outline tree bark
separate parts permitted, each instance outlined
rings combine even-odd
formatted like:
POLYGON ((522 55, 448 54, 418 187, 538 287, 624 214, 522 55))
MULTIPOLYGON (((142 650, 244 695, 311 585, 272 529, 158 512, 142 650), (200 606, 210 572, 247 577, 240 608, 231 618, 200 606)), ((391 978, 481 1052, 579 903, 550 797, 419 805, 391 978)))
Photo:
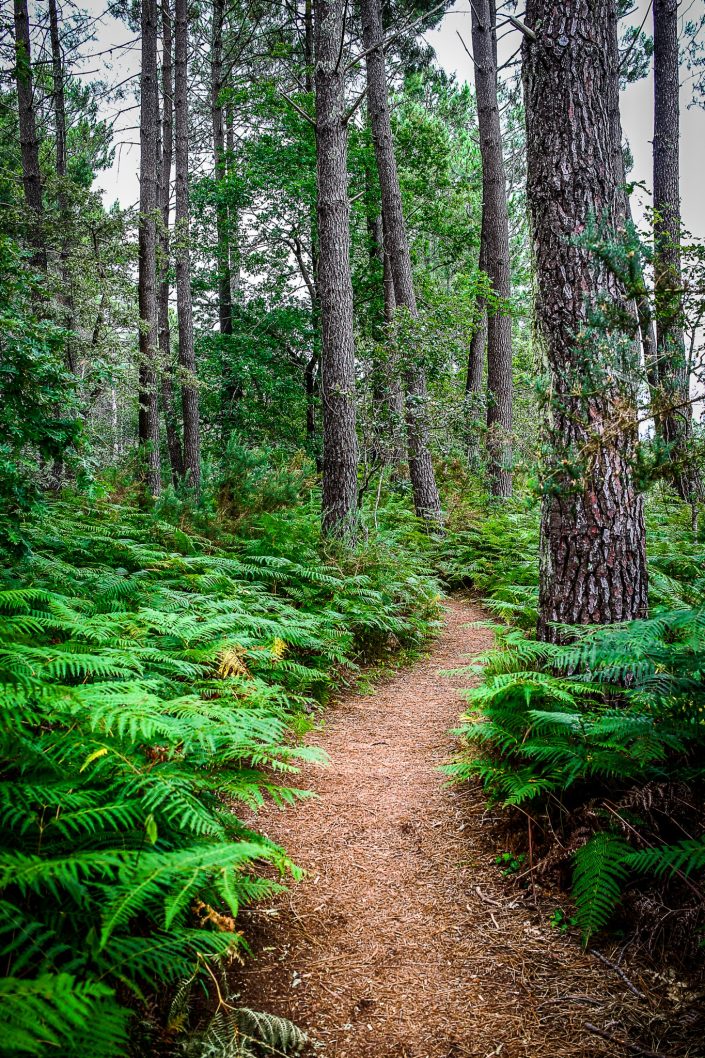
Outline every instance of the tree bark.
POLYGON ((25 199, 29 214, 28 241, 33 251, 32 261, 34 266, 45 272, 47 268, 46 248, 43 230, 43 215, 42 188, 39 159, 39 149, 33 93, 33 81, 29 21, 27 0, 14 0, 15 62, 15 74, 17 94, 23 186, 25 199))
MULTIPOLYGON (((224 111, 222 98, 223 84, 222 42, 225 0, 213 0, 211 56, 211 109, 216 185, 221 183, 226 174, 224 111)), ((227 335, 232 334, 232 312, 228 212, 227 207, 220 199, 220 187, 216 186, 216 223, 217 245, 216 257, 218 276, 218 299, 220 332, 227 335)))
POLYGON ((692 411, 689 401, 689 377, 683 330, 682 284, 680 251, 681 227, 679 184, 679 83, 678 0, 653 0, 654 53, 654 126, 653 149, 654 259, 657 360, 660 403, 658 413, 664 441, 670 446, 670 475, 673 486, 682 500, 691 501, 702 498, 702 483, 692 460, 692 411))
POLYGON ((157 41, 158 33, 156 0, 141 0, 141 28, 140 181, 139 252, 138 263, 138 295, 140 319, 139 346, 139 442, 144 464, 146 484, 152 495, 157 496, 161 490, 159 419, 157 391, 158 337, 157 279, 158 152, 159 132, 159 119, 157 65, 157 41))
POLYGON ((355 380, 355 358, 353 324, 353 297, 350 264, 350 245, 347 161, 347 127, 344 117, 344 80, 341 58, 345 27, 345 0, 317 0, 315 7, 315 66, 319 258, 318 278, 322 339, 323 493, 322 528, 325 535, 352 536, 355 532, 357 516, 357 475, 358 453, 356 430, 355 380))
POLYGON ((508 497, 512 491, 512 446, 511 441, 513 409, 512 346, 512 323, 508 305, 510 294, 510 251, 506 183, 497 88, 496 30, 495 0, 472 0, 472 34, 483 185, 483 204, 482 235, 486 270, 496 303, 490 306, 487 315, 487 443, 491 491, 495 496, 508 497))
POLYGON ((525 39, 523 68, 527 130, 527 190, 537 273, 537 321, 550 371, 548 439, 551 452, 544 470, 540 563, 539 636, 555 642, 561 635, 554 624, 608 623, 644 616, 648 605, 643 502, 632 477, 637 437, 636 385, 621 361, 631 357, 633 336, 602 329, 595 319, 596 308, 617 303, 626 310, 626 295, 609 269, 577 239, 591 215, 602 219, 614 235, 624 221, 624 200, 615 161, 610 100, 618 79, 618 60, 611 33, 612 0, 570 0, 558 6, 551 0, 528 0, 526 22, 536 39, 525 39))
MULTIPOLYGON (((382 43, 383 35, 380 0, 361 0, 363 43, 366 54, 368 109, 381 190, 385 251, 389 256, 396 306, 405 308, 414 319, 418 315, 412 275, 411 261, 402 205, 391 127, 384 54, 382 43)), ((428 400, 425 373, 422 367, 410 360, 404 370, 405 394, 405 411, 410 474, 416 513, 431 527, 442 527, 443 519, 430 450, 429 435, 428 400)))
POLYGON ((175 486, 183 475, 183 459, 174 399, 174 390, 169 313, 170 289, 169 277, 170 255, 170 237, 169 233, 173 142, 173 38, 170 0, 161 0, 162 48, 162 122, 160 184, 159 189, 161 213, 161 224, 159 234, 159 287, 158 316, 161 392, 172 480, 175 486))
POLYGON ((176 140, 175 176, 176 182, 175 224, 177 239, 176 264, 177 303, 183 423, 183 450, 184 474, 188 484, 198 493, 200 486, 200 434, 199 401, 194 341, 190 255, 190 216, 188 182, 189 160, 188 55, 188 0, 176 0, 175 15, 175 106, 176 140))

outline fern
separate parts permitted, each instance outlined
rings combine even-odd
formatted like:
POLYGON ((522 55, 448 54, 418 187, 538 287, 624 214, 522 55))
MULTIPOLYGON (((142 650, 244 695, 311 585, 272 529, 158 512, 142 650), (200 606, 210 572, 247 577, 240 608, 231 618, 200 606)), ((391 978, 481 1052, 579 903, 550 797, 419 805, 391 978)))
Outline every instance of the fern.
POLYGON ((633 871, 652 874, 658 876, 679 871, 687 875, 692 873, 705 872, 705 836, 698 839, 687 839, 673 845, 645 849, 628 853, 624 859, 625 864, 633 871))
POLYGON ((576 906, 576 917, 585 942, 608 922, 620 900, 622 884, 627 875, 624 860, 628 847, 624 840, 611 832, 599 831, 574 854, 573 893, 576 906))
MULTIPOLYGON (((458 578, 457 555, 464 556, 467 580, 488 599, 488 608, 508 623, 495 625, 496 647, 475 660, 470 672, 481 679, 479 685, 464 693, 469 707, 459 731, 461 751, 445 771, 455 781, 479 780, 493 800, 506 807, 525 806, 533 813, 551 815, 551 827, 569 828, 572 814, 586 822, 581 806, 591 805, 591 819, 599 818, 599 805, 607 794, 615 801, 648 784, 686 783, 700 790, 705 782, 705 580, 702 576, 703 546, 694 538, 685 513, 665 516, 656 504, 649 513, 649 557, 652 579, 652 617, 620 626, 571 628, 569 647, 538 643, 533 637, 537 534, 535 512, 506 511, 480 522, 455 540, 444 540, 442 556, 454 578, 458 578)), ((666 877, 704 870, 702 821, 694 820, 694 839, 637 851, 616 835, 601 831, 575 855, 574 889, 579 921, 585 937, 606 925, 619 902, 622 885, 640 873, 666 877)), ((639 834, 639 819, 632 819, 633 833, 639 834)), ((664 828, 665 843, 674 832, 664 828)))
POLYGON ((240 819, 240 806, 257 810, 267 799, 284 806, 306 795, 290 782, 302 761, 322 758, 319 751, 300 746, 292 730, 306 728, 306 714, 324 699, 340 665, 354 666, 361 653, 393 631, 397 643, 415 644, 429 631, 435 614, 436 584, 417 566, 414 584, 393 556, 369 556, 348 582, 345 571, 305 555, 254 554, 252 545, 213 542, 125 507, 101 503, 83 511, 75 500, 50 503, 44 521, 24 527, 29 550, 22 562, 0 576, 0 948, 8 998, 2 1005, 4 1054, 124 1056, 133 1013, 142 1010, 149 994, 166 995, 181 979, 211 981, 211 974, 242 948, 237 919, 241 906, 267 897, 300 873, 283 850, 240 819))

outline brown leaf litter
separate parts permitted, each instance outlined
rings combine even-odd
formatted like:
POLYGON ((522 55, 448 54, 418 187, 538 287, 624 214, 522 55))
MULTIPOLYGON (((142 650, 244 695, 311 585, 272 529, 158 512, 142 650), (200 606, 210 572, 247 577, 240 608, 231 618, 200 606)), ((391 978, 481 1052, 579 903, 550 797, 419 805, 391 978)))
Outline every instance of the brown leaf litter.
POLYGON ((269 837, 281 843, 308 875, 268 907, 259 906, 242 917, 254 957, 235 977, 242 1004, 288 1017, 311 1034, 312 1053, 327 1058, 587 1058, 608 1055, 705 1055, 672 1031, 683 996, 674 999, 651 970, 623 962, 618 951, 606 950, 607 964, 549 925, 553 903, 505 880, 495 862, 497 836, 480 790, 448 787, 438 767, 453 753, 452 729, 463 707, 459 692, 468 677, 445 678, 440 671, 456 668, 492 645, 492 632, 467 625, 486 616, 476 605, 456 598, 447 602, 445 627, 426 658, 380 683, 370 695, 349 695, 329 708, 324 726, 309 740, 325 749, 330 764, 306 766, 303 782, 318 795, 282 812, 269 807, 257 820, 269 837))

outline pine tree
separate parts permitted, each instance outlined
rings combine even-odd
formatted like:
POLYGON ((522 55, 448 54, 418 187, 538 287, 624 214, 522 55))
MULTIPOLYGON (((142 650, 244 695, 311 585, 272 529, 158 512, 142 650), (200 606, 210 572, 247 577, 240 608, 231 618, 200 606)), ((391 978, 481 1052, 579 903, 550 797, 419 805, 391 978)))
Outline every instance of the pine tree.
POLYGON ((344 74, 341 60, 345 30, 346 6, 343 0, 317 0, 314 7, 315 27, 315 71, 319 256, 318 275, 322 337, 323 471, 323 495, 322 526, 325 534, 344 536, 354 535, 357 513, 357 452, 355 386, 355 354, 353 328, 353 301, 349 249, 349 211, 347 165, 347 125, 344 112, 344 74))
POLYGON ((617 92, 618 60, 612 32, 613 0, 572 0, 559 8, 546 0, 529 0, 526 23, 533 36, 524 40, 524 76, 527 126, 528 198, 534 238, 537 281, 537 318, 550 373, 548 441, 549 447, 545 469, 540 570, 539 633, 546 640, 558 637, 555 625, 623 621, 646 614, 647 582, 643 501, 633 479, 637 435, 632 336, 610 329, 605 317, 618 306, 626 315, 625 294, 613 273, 577 237, 592 217, 616 237, 616 229, 624 224, 623 199, 615 160, 611 114, 604 104, 617 92))
POLYGON ((139 438, 148 490, 156 497, 161 491, 160 434, 157 386, 158 342, 157 269, 158 158, 159 122, 157 67, 157 41, 158 33, 156 0, 142 0, 141 15, 140 187, 138 295, 140 320, 139 339, 139 438))
POLYGON ((176 191, 175 229, 177 241, 176 266, 177 302, 183 424, 183 459, 184 473, 188 483, 197 493, 200 487, 200 429, 196 363, 194 343, 190 256, 190 217, 188 184, 189 160, 188 53, 188 19, 187 0, 176 0, 175 17, 175 102, 176 146, 175 169, 176 191))
POLYGON ((682 286, 680 242, 679 134, 680 123, 678 18, 678 0, 653 0, 654 51, 654 126, 653 149, 654 266, 656 313, 656 357, 660 403, 655 410, 657 422, 665 442, 671 446, 670 471, 671 480, 681 500, 692 501, 702 498, 702 482, 692 460, 692 410, 689 398, 689 379, 683 332, 682 286))
MULTIPOLYGON (((414 319, 418 313, 392 135, 383 44, 381 0, 362 0, 361 7, 363 37, 366 59, 368 108, 381 190, 385 251, 388 255, 396 306, 404 308, 414 319)), ((409 464, 416 514, 433 527, 443 526, 443 518, 430 450, 427 384, 423 367, 409 358, 403 369, 405 389, 405 407, 409 464)))
MULTIPOLYGON (((506 183, 497 86, 496 13, 494 0, 478 0, 472 4, 472 33, 480 144, 483 175, 482 253, 484 269, 488 274, 495 303, 487 319, 487 440, 491 486, 493 494, 505 497, 511 495, 512 487, 511 461, 512 457, 511 437, 513 410, 512 349, 512 324, 508 303, 510 292, 510 259, 506 183)), ((477 385, 477 357, 472 385, 477 385)), ((478 344, 483 334, 481 326, 478 331, 478 344)))

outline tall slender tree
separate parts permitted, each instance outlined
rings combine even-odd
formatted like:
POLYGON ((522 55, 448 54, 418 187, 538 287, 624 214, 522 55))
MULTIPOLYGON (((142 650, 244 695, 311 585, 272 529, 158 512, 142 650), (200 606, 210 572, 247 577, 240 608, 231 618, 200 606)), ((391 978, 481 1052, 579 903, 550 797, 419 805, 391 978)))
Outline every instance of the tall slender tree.
POLYGON ((483 266, 491 283, 493 302, 487 315, 487 436, 491 489, 495 495, 506 497, 512 493, 512 449, 511 440, 513 408, 512 351, 512 324, 508 304, 510 293, 510 249, 505 170, 498 98, 495 0, 472 0, 472 34, 483 188, 482 242, 483 266))
MULTIPOLYGON (((60 299, 63 309, 64 325, 69 333, 75 329, 75 312, 69 263, 71 236, 71 218, 66 185, 67 169, 67 135, 65 93, 65 73, 59 26, 59 14, 56 0, 49 0, 50 39, 52 62, 52 88, 55 140, 55 167, 58 180, 58 191, 57 198, 62 230, 60 265, 62 280, 60 299)), ((69 370, 75 374, 77 367, 74 343, 71 337, 66 338, 66 359, 69 370)))
MULTIPOLYGON (((483 393, 483 382, 485 369, 488 322, 486 297, 484 291, 477 295, 475 306, 476 320, 469 348, 465 384, 465 418, 468 460, 473 465, 477 465, 480 457, 479 432, 481 421, 481 414, 484 408, 483 393)), ((484 246, 484 209, 482 213, 478 267, 479 274, 486 273, 486 258, 484 246)))
POLYGON ((170 232, 171 184, 173 153, 173 111, 174 107, 173 66, 173 36, 172 13, 170 0, 161 0, 162 52, 162 125, 159 191, 161 212, 159 234, 159 276, 158 317, 161 393, 172 481, 176 484, 183 474, 183 459, 175 409, 169 312, 170 294, 170 232))
POLYGON ((158 21, 156 0, 142 0, 141 8, 140 195, 138 278, 138 294, 140 321, 139 342, 139 440, 143 459, 147 488, 155 497, 161 489, 159 414, 157 390, 158 340, 157 274, 158 154, 159 132, 159 108, 157 70, 158 21))
MULTIPOLYGON (((388 255, 397 308, 402 306, 413 318, 418 315, 412 273, 410 252, 402 208, 402 202, 392 135, 384 54, 381 0, 361 0, 363 38, 366 60, 368 109, 381 190, 385 251, 388 255)), ((442 512, 431 455, 426 378, 423 368, 411 359, 404 366, 405 406, 410 475, 416 513, 431 526, 442 526, 442 512)))
POLYGON ((678 20, 678 0, 653 0, 654 56, 654 125, 653 148, 654 264, 656 316, 656 356, 661 405, 656 414, 664 439, 671 447, 671 480, 680 497, 686 501, 702 498, 702 483, 691 458, 692 410, 689 401, 689 381, 683 329, 681 258, 681 223, 679 177, 679 148, 680 126, 678 20))
POLYGON ((29 212, 28 241, 33 250, 33 264, 46 272, 47 258, 43 227, 43 214, 42 187, 39 158, 39 144, 37 132, 34 96, 30 30, 27 0, 14 0, 15 75, 17 94, 23 186, 25 201, 29 212))
POLYGON ((189 484, 198 492, 200 485, 200 435, 199 404, 194 343, 190 255, 190 217, 188 184, 189 162, 188 52, 188 0, 175 0, 175 110, 176 142, 175 169, 176 193, 175 211, 177 304, 183 423, 183 451, 184 473, 189 484))
POLYGON ((527 131, 527 189, 534 244, 537 281, 537 320, 550 372, 549 453, 545 470, 541 533, 539 634, 550 641, 560 636, 554 624, 603 623, 644 616, 648 602, 643 501, 634 482, 633 467, 637 437, 635 388, 628 375, 632 338, 603 332, 597 310, 617 302, 625 309, 625 295, 614 275, 579 237, 592 215, 613 233, 624 223, 624 200, 613 149, 613 127, 609 107, 618 79, 618 58, 612 35, 613 0, 569 0, 558 6, 551 0, 528 0, 523 65, 527 131))
POLYGON ((355 379, 355 357, 353 323, 353 296, 350 265, 350 243, 347 159, 347 124, 345 113, 343 54, 347 3, 343 0, 316 0, 314 12, 315 30, 315 80, 317 159, 317 221, 319 245, 318 290, 321 316, 323 448, 323 499, 322 526, 325 534, 342 536, 354 534, 357 514, 357 477, 358 451, 356 430, 355 379))
MULTIPOLYGON (((225 0, 213 0, 212 14, 211 65, 211 113, 215 176, 216 183, 222 181, 226 174, 225 129, 224 117, 223 90, 225 86, 223 66, 223 32, 225 12, 225 0)), ((217 244, 216 257, 218 276, 218 301, 220 332, 227 335, 232 333, 232 313, 228 211, 217 190, 216 209, 216 230, 217 244)))

